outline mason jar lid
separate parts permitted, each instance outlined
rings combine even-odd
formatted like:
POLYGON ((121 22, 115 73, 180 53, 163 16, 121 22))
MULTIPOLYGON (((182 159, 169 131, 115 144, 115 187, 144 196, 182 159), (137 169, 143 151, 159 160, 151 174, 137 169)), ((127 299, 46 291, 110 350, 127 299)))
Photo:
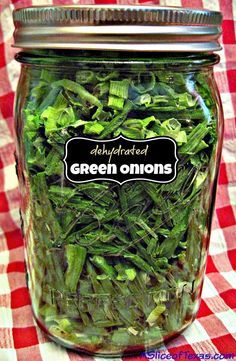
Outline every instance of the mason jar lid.
POLYGON ((218 41, 221 31, 222 14, 215 11, 174 7, 115 5, 80 5, 76 6, 45 6, 22 8, 14 11, 13 16, 15 28, 14 37, 15 47, 45 49, 79 49, 132 51, 185 52, 212 52, 222 49, 218 41))

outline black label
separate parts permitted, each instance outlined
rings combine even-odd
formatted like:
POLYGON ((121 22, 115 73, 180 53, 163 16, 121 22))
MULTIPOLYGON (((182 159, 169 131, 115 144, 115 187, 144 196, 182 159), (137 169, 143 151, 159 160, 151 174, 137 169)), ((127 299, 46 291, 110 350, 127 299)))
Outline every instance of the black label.
POLYGON ((177 162, 178 162, 176 141, 169 137, 159 137, 142 140, 133 140, 121 136, 110 140, 100 140, 81 137, 75 137, 68 140, 65 146, 65 156, 63 160, 65 167, 65 175, 68 180, 75 183, 83 183, 93 181, 104 180, 113 181, 122 184, 128 181, 139 180, 145 180, 160 183, 168 183, 174 180, 177 175, 177 162))

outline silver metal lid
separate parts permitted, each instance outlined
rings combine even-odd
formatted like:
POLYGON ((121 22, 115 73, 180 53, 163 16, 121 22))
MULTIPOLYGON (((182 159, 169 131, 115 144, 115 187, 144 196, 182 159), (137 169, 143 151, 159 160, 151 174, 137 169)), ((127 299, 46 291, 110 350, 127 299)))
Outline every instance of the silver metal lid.
POLYGON ((221 31, 222 16, 220 12, 176 7, 109 5, 80 5, 78 6, 51 6, 22 8, 14 11, 13 16, 15 28, 14 37, 15 47, 44 49, 90 49, 131 51, 190 52, 210 52, 220 50, 221 46, 218 41, 221 31))

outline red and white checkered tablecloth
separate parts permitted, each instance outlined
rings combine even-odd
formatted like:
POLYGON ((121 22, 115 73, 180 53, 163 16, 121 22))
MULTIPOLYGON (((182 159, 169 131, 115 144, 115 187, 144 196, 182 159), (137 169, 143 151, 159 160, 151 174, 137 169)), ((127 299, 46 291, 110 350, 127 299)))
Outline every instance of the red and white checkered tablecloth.
MULTIPOLYGON (((133 0, 93 0, 97 4, 105 3, 134 4, 142 3, 149 4, 169 5, 205 8, 222 11, 224 17, 222 42, 221 63, 215 67, 215 75, 220 91, 224 109, 225 125, 224 145, 217 192, 216 209, 214 219, 206 274, 200 311, 194 323, 181 335, 161 348, 161 353, 163 358, 170 354, 183 353, 177 355, 179 360, 190 359, 191 354, 195 355, 196 360, 204 357, 200 355, 208 353, 216 359, 228 359, 226 354, 235 353, 231 360, 236 360, 236 209, 236 27, 236 0, 161 0, 157 1, 133 0)), ((48 4, 65 4, 92 3, 91 0, 78 1, 74 0, 0 0, 0 361, 71 361, 94 360, 94 358, 79 355, 58 346, 46 338, 34 322, 30 306, 30 300, 25 281, 25 276, 23 242, 19 226, 19 195, 13 155, 14 150, 13 133, 13 100, 20 69, 20 65, 14 61, 15 50, 11 48, 13 27, 12 14, 12 9, 24 6, 48 4)), ((142 360, 136 357, 129 360, 142 360)))

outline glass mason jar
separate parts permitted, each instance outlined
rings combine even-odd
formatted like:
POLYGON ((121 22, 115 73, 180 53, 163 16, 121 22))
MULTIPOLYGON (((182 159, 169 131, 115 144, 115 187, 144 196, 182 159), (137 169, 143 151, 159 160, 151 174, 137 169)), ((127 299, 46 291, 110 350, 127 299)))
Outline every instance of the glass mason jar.
POLYGON ((132 354, 153 348, 181 332, 195 319, 198 310, 205 268, 222 142, 223 121, 219 96, 213 74, 213 66, 220 58, 212 52, 220 48, 217 40, 221 18, 219 13, 205 11, 151 7, 81 7, 36 8, 22 9, 15 12, 15 45, 25 49, 15 58, 23 64, 17 92, 15 111, 17 143, 16 157, 21 196, 22 228, 25 242, 28 283, 34 315, 39 325, 51 338, 65 346, 76 350, 104 355, 132 354))

